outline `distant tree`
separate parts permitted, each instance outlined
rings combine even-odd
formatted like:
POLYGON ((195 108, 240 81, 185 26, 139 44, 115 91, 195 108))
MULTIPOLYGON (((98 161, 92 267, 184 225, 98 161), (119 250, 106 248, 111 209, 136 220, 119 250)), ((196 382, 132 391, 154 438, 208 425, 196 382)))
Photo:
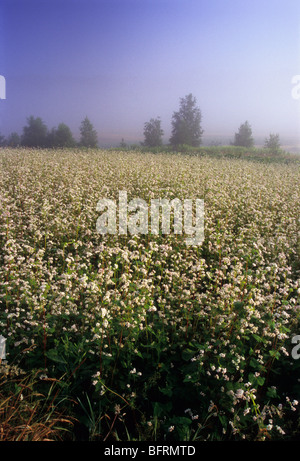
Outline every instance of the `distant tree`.
POLYGON ((7 146, 12 147, 16 147, 20 146, 21 143, 21 139, 18 133, 16 132, 12 132, 7 139, 7 146))
POLYGON ((152 118, 148 123, 147 121, 144 125, 144 142, 141 144, 148 147, 152 147, 161 146, 162 144, 162 137, 164 133, 162 129, 161 128, 161 121, 159 117, 155 119, 152 118))
POLYGON ((23 146, 30 147, 47 147, 47 137, 48 131, 47 127, 40 117, 35 118, 31 115, 27 120, 27 126, 24 126, 23 130, 23 134, 21 138, 21 142, 23 146))
POLYGON ((90 147, 92 148, 97 147, 98 144, 97 133, 89 119, 85 117, 81 124, 80 129, 81 136, 80 141, 80 145, 86 147, 90 147))
POLYGON ((191 93, 185 97, 180 99, 180 107, 178 111, 173 113, 172 120, 172 134, 170 140, 171 145, 176 146, 182 144, 186 144, 191 146, 198 147, 201 143, 203 131, 201 128, 201 123, 202 117, 200 109, 196 105, 196 100, 191 93))
POLYGON ((275 153, 277 153, 280 149, 280 143, 279 134, 270 134, 268 139, 267 137, 265 140, 264 148, 270 149, 271 150, 275 153))
POLYGON ((127 148, 127 145, 123 137, 120 144, 120 148, 125 148, 123 149, 127 148))
POLYGON ((73 137, 72 133, 70 129, 66 124, 62 123, 60 123, 57 128, 53 128, 48 134, 48 146, 51 147, 74 147, 76 143, 73 137))
POLYGON ((5 136, 4 136, 0 134, 0 147, 4 147, 8 144, 7 143, 5 136))
POLYGON ((235 146, 240 146, 250 148, 254 146, 254 140, 252 136, 252 130, 250 125, 248 121, 245 122, 245 123, 240 126, 239 131, 235 134, 235 138, 233 144, 235 146))
POLYGON ((56 144, 56 128, 52 128, 48 133, 47 136, 47 147, 48 147, 52 148, 57 147, 56 144))

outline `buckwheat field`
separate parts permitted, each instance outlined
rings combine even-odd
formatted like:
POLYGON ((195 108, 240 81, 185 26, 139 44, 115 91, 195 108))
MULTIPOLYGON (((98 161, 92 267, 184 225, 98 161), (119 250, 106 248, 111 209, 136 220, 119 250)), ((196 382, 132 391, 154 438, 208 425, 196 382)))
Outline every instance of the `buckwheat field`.
POLYGON ((299 234, 300 194, 299 163, 284 164, 202 156, 142 153, 129 151, 1 149, 0 156, 0 333, 6 339, 6 359, 1 362, 0 393, 3 402, 12 399, 13 404, 0 406, 0 418, 4 431, 0 439, 57 439, 183 441, 224 440, 293 440, 299 438, 300 362, 295 336, 300 335, 299 315, 300 311, 300 238, 299 234), (197 246, 186 245, 185 236, 176 234, 100 235, 96 230, 98 200, 108 198, 118 202, 119 191, 126 190, 129 200, 139 197, 147 202, 154 198, 204 199, 204 242, 197 246))

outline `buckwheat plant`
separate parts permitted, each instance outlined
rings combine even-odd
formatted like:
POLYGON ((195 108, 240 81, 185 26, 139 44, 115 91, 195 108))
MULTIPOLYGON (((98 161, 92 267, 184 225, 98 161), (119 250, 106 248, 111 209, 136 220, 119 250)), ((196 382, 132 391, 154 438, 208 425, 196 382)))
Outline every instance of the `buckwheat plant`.
POLYGON ((272 440, 293 438, 299 429, 299 362, 291 357, 292 337, 300 334, 299 233, 300 199, 299 163, 269 164, 241 159, 115 151, 1 149, 0 156, 0 333, 6 338, 6 361, 28 371, 42 368, 48 379, 57 379, 61 384, 60 399, 68 396, 69 412, 89 428, 88 421, 98 421, 100 439, 177 440, 272 440), (105 198, 117 201, 120 190, 127 190, 128 199, 141 198, 147 203, 156 198, 203 199, 205 204, 204 242, 198 246, 186 245, 185 236, 176 234, 100 235, 96 231, 98 200, 105 198), (92 417, 87 418, 78 411, 78 402, 89 402, 87 410, 92 417), (115 411, 121 405, 122 414, 115 411))

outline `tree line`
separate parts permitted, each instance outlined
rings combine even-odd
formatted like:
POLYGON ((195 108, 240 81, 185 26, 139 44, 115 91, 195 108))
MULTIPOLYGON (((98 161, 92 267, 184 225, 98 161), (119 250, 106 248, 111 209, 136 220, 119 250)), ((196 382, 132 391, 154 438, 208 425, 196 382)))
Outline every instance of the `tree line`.
POLYGON ((75 147, 88 147, 95 148, 98 144, 98 137, 97 133, 87 116, 81 123, 80 128, 80 139, 78 143, 74 138, 70 128, 65 123, 61 123, 56 127, 49 130, 43 120, 39 117, 31 116, 27 118, 27 124, 23 128, 23 132, 21 136, 16 132, 12 133, 6 138, 0 134, 0 147, 17 147, 21 146, 26 147, 42 148, 75 147))
MULTIPOLYGON (((18 147, 16 146, 53 148, 64 147, 89 147, 94 148, 98 146, 98 135, 87 116, 81 123, 80 128, 80 141, 76 142, 69 127, 65 123, 60 123, 57 128, 54 128, 49 131, 47 127, 40 117, 30 116, 27 120, 27 124, 23 129, 21 137, 14 131, 7 139, 0 135, 0 146, 18 147)), ((201 125, 202 121, 202 114, 195 97, 191 93, 180 99, 179 109, 173 113, 171 124, 172 124, 171 136, 169 140, 170 145, 176 147, 184 145, 195 147, 199 147, 202 142, 202 136, 204 132, 201 125)), ((159 147, 163 145, 163 139, 164 131, 162 130, 160 117, 152 118, 144 124, 144 140, 141 144, 146 147, 159 147)), ((247 120, 245 123, 241 124, 234 136, 234 140, 231 144, 235 146, 250 148, 254 146, 254 142, 251 126, 247 120)), ((270 134, 269 138, 265 139, 264 147, 270 149, 275 152, 280 149, 279 134, 270 134)), ((123 138, 119 147, 127 147, 123 138)))
MULTIPOLYGON (((177 147, 181 145, 186 145, 194 147, 198 147, 201 145, 203 132, 201 125, 202 115, 199 107, 197 107, 197 100, 190 94, 180 99, 180 105, 179 110, 173 113, 172 120, 172 133, 169 141, 171 146, 177 147)), ((161 121, 159 117, 149 121, 144 124, 144 140, 143 145, 149 147, 157 147, 162 145, 164 132, 161 127, 161 121)), ((247 120, 245 123, 241 124, 234 136, 234 140, 231 145, 249 148, 254 147, 254 139, 252 135, 252 128, 247 120)), ((280 148, 280 143, 279 134, 271 134, 265 140, 264 147, 276 153, 280 148)))

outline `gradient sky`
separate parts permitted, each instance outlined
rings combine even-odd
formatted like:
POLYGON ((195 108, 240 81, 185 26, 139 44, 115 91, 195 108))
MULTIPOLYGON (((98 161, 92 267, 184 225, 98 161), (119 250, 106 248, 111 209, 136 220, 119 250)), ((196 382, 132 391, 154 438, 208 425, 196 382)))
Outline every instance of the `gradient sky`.
POLYGON ((0 74, 6 78, 6 100, 0 100, 0 132, 6 136, 14 130, 21 134, 27 118, 31 115, 42 117, 49 129, 64 121, 78 140, 80 122, 88 115, 98 133, 100 145, 118 145, 123 137, 126 142, 138 142, 143 140, 144 123, 159 116, 165 133, 164 141, 168 142, 171 130, 171 119, 174 111, 178 110, 180 98, 190 93, 195 96, 202 113, 202 125, 204 136, 212 140, 220 136, 232 141, 241 123, 249 120, 256 141, 261 137, 265 138, 271 133, 279 133, 282 140, 293 138, 300 146, 300 100, 294 100, 291 95, 293 76, 300 74, 300 0, 0 0, 0 74))

